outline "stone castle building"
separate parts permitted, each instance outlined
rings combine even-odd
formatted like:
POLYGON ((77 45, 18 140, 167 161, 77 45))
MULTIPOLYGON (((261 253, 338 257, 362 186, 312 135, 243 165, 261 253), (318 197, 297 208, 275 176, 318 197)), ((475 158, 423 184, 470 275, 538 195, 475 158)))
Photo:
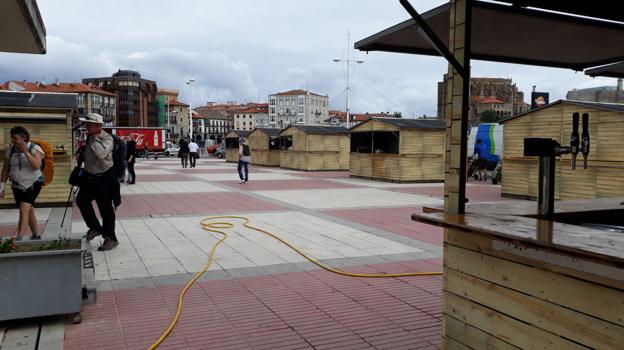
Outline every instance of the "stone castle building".
MULTIPOLYGON (((488 109, 493 109, 502 117, 506 117, 518 114, 526 111, 531 107, 524 100, 524 93, 520 91, 512 79, 500 78, 480 78, 472 77, 470 83, 470 101, 469 124, 475 125, 479 124, 480 113, 488 109)), ((446 120, 446 110, 445 108, 448 85, 448 75, 444 74, 443 81, 438 83, 438 105, 437 103, 438 118, 442 120, 446 120)))

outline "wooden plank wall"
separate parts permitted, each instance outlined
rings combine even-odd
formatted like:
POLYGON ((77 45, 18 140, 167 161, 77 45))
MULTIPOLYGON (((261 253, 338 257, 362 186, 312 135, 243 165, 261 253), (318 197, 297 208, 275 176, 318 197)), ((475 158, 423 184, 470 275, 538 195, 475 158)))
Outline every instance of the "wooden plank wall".
POLYGON ((351 153, 351 159, 349 169, 352 176, 362 177, 389 181, 404 182, 439 181, 444 179, 445 129, 439 130, 407 129, 401 130, 397 127, 374 119, 356 126, 353 131, 394 131, 400 133, 399 154, 383 154, 351 153))
MULTIPOLYGON (((572 127, 572 112, 589 113, 589 123, 591 144, 587 169, 583 169, 582 154, 578 154, 576 170, 571 171, 571 154, 564 155, 557 161, 555 199, 582 199, 624 196, 624 158, 621 152, 624 147, 624 113, 615 112, 563 103, 510 120, 504 124, 504 137, 502 195, 536 198, 538 190, 538 162, 536 157, 523 157, 523 138, 528 137, 548 137, 557 140, 563 145, 568 145, 572 127)), ((579 127, 579 133, 583 131, 579 127)))
POLYGON ((323 135, 307 134, 296 128, 289 128, 282 133, 283 136, 293 135, 293 146, 291 151, 280 151, 280 167, 291 169, 310 171, 322 171, 349 170, 349 152, 350 142, 348 136, 344 135, 323 135))
MULTIPOLYGON (((52 182, 43 188, 36 202, 37 206, 53 205, 54 206, 66 205, 70 189, 68 182, 69 175, 72 169, 73 139, 71 120, 73 116, 69 115, 67 119, 63 121, 46 122, 32 121, 25 120, 18 123, 0 120, 0 128, 3 132, 0 136, 0 145, 2 145, 2 157, 4 158, 4 150, 10 146, 10 129, 16 125, 20 125, 25 127, 33 138, 41 138, 48 142, 54 151, 57 146, 63 146, 65 151, 63 154, 60 150, 53 156, 54 166, 54 178, 52 182)), ((7 189, 4 199, 0 199, 0 207, 12 207, 15 205, 9 183, 7 183, 7 189)), ((35 115, 44 117, 45 113, 37 111, 35 115)))
POLYGON ((226 149, 225 156, 226 162, 231 162, 238 163, 239 159, 239 153, 238 155, 239 150, 237 148, 235 149, 226 149))
MULTIPOLYGON (((444 328, 443 345, 448 349, 621 349, 624 339, 624 280, 614 285, 590 273, 560 267, 563 252, 545 247, 525 246, 521 243, 502 241, 498 238, 478 233, 445 228, 444 261, 444 328), (523 251, 534 251, 535 254, 522 254, 523 251), (504 251, 501 246, 509 247, 504 251)), ((613 263, 582 257, 575 256, 567 258, 577 262, 574 266, 592 266, 595 271, 609 271, 613 263)))

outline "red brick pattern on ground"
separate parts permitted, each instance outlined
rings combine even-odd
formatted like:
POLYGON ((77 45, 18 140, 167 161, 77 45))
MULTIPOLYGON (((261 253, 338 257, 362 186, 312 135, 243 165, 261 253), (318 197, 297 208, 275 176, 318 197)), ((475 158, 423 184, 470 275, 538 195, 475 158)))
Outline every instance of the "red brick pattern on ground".
MULTIPOLYGON (((159 349, 419 349, 436 349, 440 347, 442 277, 420 277, 368 279, 345 277, 318 270, 305 272, 280 274, 246 278, 203 282, 191 288, 185 300, 182 316, 177 326, 159 349)), ((82 349, 145 349, 164 331, 173 316, 182 286, 163 286, 158 288, 132 289, 100 293, 96 304, 83 307, 83 322, 77 325, 67 324, 64 345, 65 350, 82 349)), ((349 268, 361 272, 396 272, 441 270, 441 259, 434 259, 349 268)))
MULTIPOLYGON (((117 219, 137 217, 143 217, 167 215, 189 215, 193 214, 212 215, 227 212, 241 212, 260 211, 281 210, 285 208, 244 194, 225 192, 209 192, 207 193, 165 194, 151 194, 124 196, 121 205, 117 210, 117 219)), ((78 208, 75 208, 73 218, 78 219, 82 218, 78 208)))
POLYGON ((290 175, 301 177, 310 178, 349 178, 349 172, 339 171, 329 171, 325 172, 321 171, 322 172, 301 172, 289 174, 290 175))
MULTIPOLYGON (((492 201, 510 200, 511 199, 501 197, 501 187, 494 185, 488 185, 480 183, 478 185, 466 187, 466 195, 469 199, 470 203, 492 201)), ((438 186, 436 187, 407 187, 395 188, 391 190, 400 192, 433 197, 444 198, 444 186, 438 186)))
MULTIPOLYGON (((16 221, 15 223, 7 224, 0 225, 0 237, 11 237, 16 231, 18 224, 16 221)), ((37 224, 38 234, 42 235, 46 226, 44 222, 41 222, 37 224)), ((30 236, 31 234, 30 228, 26 228, 26 236, 30 236)), ((44 237, 47 239, 55 239, 58 237, 44 237)))
POLYGON ((313 179, 309 180, 305 179, 297 180, 269 180, 253 181, 253 175, 250 175, 250 182, 243 184, 239 184, 236 182, 220 182, 221 184, 243 190, 253 191, 272 190, 287 190, 310 189, 333 189, 354 188, 361 187, 332 181, 328 181, 317 179, 313 179))
POLYGON ((377 208, 359 209, 337 210, 331 210, 323 211, 327 214, 376 228, 402 235, 421 241, 441 246, 443 242, 443 229, 434 226, 416 222, 411 219, 411 214, 423 212, 421 207, 413 207, 411 208, 377 208))
MULTIPOLYGON (((237 170, 234 166, 230 169, 212 169, 208 167, 203 168, 199 166, 195 168, 188 168, 184 169, 180 168, 179 170, 175 169, 178 173, 199 174, 208 174, 227 173, 231 173, 237 175, 237 170)), ((252 167, 250 167, 249 172, 250 174, 259 173, 266 173, 266 171, 259 170, 252 167)))
POLYGON ((136 172, 136 182, 153 182, 176 181, 193 181, 196 180, 190 177, 181 174, 155 174, 141 175, 139 171, 136 172))

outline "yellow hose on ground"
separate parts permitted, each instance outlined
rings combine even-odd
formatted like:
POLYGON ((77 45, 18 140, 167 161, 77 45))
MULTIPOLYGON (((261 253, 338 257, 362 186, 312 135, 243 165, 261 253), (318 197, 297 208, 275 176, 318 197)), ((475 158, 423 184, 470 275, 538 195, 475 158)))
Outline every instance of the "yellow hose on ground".
POLYGON ((265 230, 255 227, 249 224, 250 218, 239 216, 212 216, 204 219, 200 222, 203 229, 210 232, 221 234, 222 238, 215 243, 211 250, 208 261, 204 268, 195 275, 186 285, 179 296, 177 309, 173 319, 164 333, 160 336, 158 340, 151 345, 148 350, 156 349, 169 335, 177 323, 181 314, 184 296, 190 288, 210 267, 214 260, 214 257, 217 247, 227 239, 227 234, 221 230, 233 228, 234 224, 230 222, 207 222, 218 219, 236 219, 243 220, 243 226, 250 229, 263 233, 281 242, 311 262, 325 270, 334 273, 345 276, 354 277, 377 278, 398 277, 423 276, 430 276, 441 275, 444 273, 439 271, 431 272, 416 272, 383 274, 357 273, 351 273, 334 268, 319 261, 307 254, 278 236, 265 230))

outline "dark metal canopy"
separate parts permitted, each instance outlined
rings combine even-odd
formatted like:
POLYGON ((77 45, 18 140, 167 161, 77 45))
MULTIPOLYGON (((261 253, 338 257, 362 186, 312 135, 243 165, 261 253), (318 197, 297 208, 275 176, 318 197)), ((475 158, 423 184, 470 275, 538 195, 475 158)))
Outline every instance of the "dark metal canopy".
POLYGON ((594 77, 599 76, 617 78, 624 78, 624 62, 620 62, 612 64, 586 70, 584 74, 594 77))
POLYGON ((46 53, 46 34, 45 27, 40 14, 35 0, 0 0, 0 51, 4 52, 27 53, 31 53, 42 54, 46 53))
MULTIPOLYGON (((621 46, 624 41, 624 24, 600 20, 500 4, 472 1, 472 15, 471 58, 481 60, 566 68, 579 70, 624 60, 624 52, 621 46)), ((439 56, 438 51, 425 39, 420 35, 415 21, 410 19, 355 43, 355 48, 364 51, 381 51, 439 56)), ((449 38, 449 3, 422 13, 422 17, 447 47, 449 38)), ((537 6, 546 3, 554 6, 567 1, 535 1, 537 6)), ((583 8, 572 13, 583 14, 583 8)))

